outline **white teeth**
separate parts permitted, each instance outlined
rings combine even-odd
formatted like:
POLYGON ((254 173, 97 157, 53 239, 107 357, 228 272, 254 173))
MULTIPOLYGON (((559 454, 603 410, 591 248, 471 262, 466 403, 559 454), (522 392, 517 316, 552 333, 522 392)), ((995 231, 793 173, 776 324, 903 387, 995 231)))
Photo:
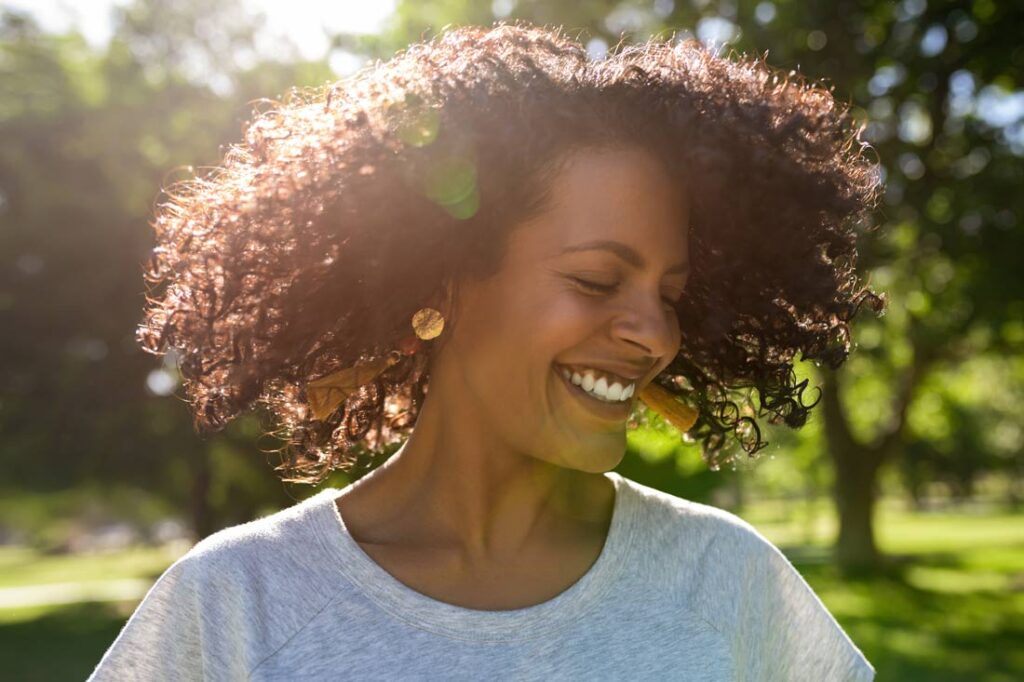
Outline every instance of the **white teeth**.
POLYGON ((589 394, 601 400, 608 402, 625 402, 631 398, 635 390, 635 383, 629 383, 624 389, 621 382, 614 381, 609 388, 606 377, 600 377, 595 380, 594 371, 587 371, 582 374, 577 371, 572 371, 565 367, 561 367, 561 372, 564 377, 573 384, 579 386, 589 394))
POLYGON ((623 388, 620 383, 616 382, 609 387, 607 391, 606 396, 609 400, 620 400, 623 390, 623 388))

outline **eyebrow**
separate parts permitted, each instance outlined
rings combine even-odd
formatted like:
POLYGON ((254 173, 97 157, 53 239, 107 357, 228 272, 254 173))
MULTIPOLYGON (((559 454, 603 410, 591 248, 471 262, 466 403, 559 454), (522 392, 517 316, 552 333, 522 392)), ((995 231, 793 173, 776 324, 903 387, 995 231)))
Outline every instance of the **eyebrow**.
MULTIPOLYGON (((600 250, 611 252, 634 267, 640 269, 646 267, 646 262, 642 255, 627 244, 612 240, 596 240, 565 247, 559 255, 583 251, 600 250)), ((668 268, 664 274, 683 273, 689 272, 689 263, 683 262, 668 268)))

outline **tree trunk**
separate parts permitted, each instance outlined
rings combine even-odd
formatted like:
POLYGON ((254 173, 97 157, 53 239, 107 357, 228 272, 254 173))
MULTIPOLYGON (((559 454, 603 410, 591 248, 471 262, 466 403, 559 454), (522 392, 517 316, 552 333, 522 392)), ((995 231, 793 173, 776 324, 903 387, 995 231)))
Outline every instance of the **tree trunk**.
POLYGON ((874 505, 876 498, 876 477, 884 455, 880 449, 867 447, 856 440, 850 430, 841 401, 839 388, 840 380, 834 371, 824 371, 822 395, 826 444, 836 472, 833 495, 837 509, 839 532, 835 550, 836 563, 844 573, 861 572, 879 567, 882 560, 875 541, 873 518, 874 505))
POLYGON ((839 524, 839 533, 835 550, 837 563, 843 571, 848 573, 865 571, 879 566, 881 559, 875 540, 873 518, 874 507, 877 496, 876 485, 878 464, 870 450, 854 446, 846 451, 832 451, 836 471, 835 492, 839 524))

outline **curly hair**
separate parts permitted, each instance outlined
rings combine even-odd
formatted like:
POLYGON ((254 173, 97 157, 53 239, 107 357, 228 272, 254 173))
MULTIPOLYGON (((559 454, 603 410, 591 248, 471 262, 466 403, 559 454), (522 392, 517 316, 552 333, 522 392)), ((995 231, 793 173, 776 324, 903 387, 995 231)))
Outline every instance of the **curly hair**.
POLYGON ((428 389, 430 348, 413 353, 352 394, 326 421, 312 418, 304 388, 310 381, 353 364, 393 353, 415 310, 461 275, 496 271, 509 231, 544 208, 550 174, 572 149, 636 144, 656 155, 690 199, 690 279, 677 311, 683 343, 678 355, 656 380, 700 412, 687 437, 700 442, 705 461, 715 470, 740 447, 751 456, 765 445, 757 419, 798 429, 816 403, 806 404, 793 365, 796 354, 836 369, 850 353, 849 322, 865 302, 881 313, 886 299, 857 283, 855 232, 867 223, 880 195, 880 175, 847 108, 838 104, 829 90, 744 55, 724 57, 694 40, 657 39, 618 48, 601 60, 591 60, 582 44, 558 30, 500 22, 491 27, 453 28, 331 86, 297 91, 247 123, 243 142, 228 149, 219 167, 167 189, 152 222, 158 240, 145 273, 151 294, 136 336, 147 353, 176 352, 196 431, 213 433, 250 408, 267 408, 280 436, 284 480, 313 483, 407 436, 428 389))

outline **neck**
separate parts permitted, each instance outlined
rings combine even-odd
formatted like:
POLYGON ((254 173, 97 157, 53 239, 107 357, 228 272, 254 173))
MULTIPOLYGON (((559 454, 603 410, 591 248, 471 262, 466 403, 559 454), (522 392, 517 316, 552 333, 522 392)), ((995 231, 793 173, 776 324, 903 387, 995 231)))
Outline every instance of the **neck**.
POLYGON ((366 540, 385 542, 405 539, 411 543, 456 549, 470 561, 491 561, 514 555, 538 536, 578 532, 580 528, 606 524, 611 508, 607 505, 609 485, 602 475, 565 469, 518 451, 497 439, 470 404, 463 405, 455 394, 450 396, 437 386, 432 386, 410 437, 386 463, 353 486, 363 502, 352 501, 352 513, 366 540))

